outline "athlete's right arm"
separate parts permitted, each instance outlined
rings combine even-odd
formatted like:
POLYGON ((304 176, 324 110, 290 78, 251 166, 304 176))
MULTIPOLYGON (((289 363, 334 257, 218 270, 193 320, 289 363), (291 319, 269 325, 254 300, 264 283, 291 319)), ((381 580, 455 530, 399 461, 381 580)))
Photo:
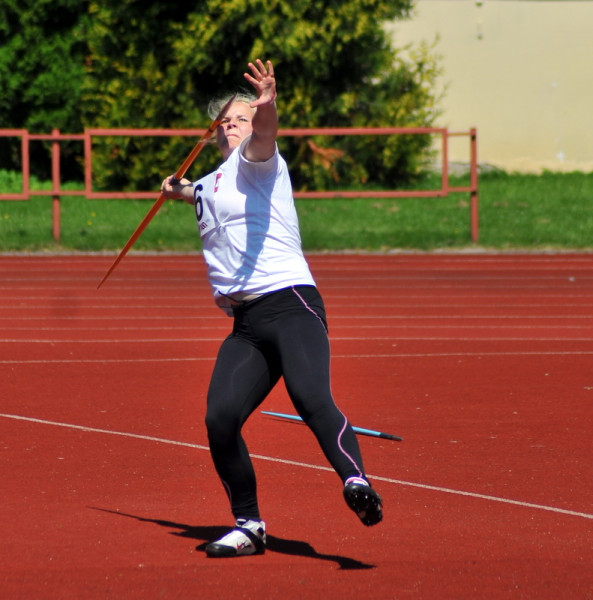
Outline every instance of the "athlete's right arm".
POLYGON ((161 186, 161 193, 168 199, 181 199, 190 204, 194 204, 193 184, 188 179, 184 178, 180 180, 176 180, 174 174, 164 179, 161 186))

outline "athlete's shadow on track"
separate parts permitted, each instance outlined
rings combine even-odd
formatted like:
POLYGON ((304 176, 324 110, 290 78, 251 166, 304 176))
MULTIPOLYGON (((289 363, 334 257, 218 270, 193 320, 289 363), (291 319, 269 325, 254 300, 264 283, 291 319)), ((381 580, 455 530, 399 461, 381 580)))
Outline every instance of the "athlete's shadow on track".
MULTIPOLYGON (((375 568, 375 565, 367 564, 352 558, 337 555, 319 554, 308 542, 284 539, 268 534, 266 549, 273 552, 290 555, 306 557, 336 562, 342 570, 368 569, 375 568)), ((229 526, 192 526, 159 519, 151 519, 116 511, 94 507, 88 507, 96 510, 135 519, 139 521, 153 523, 163 527, 180 530, 169 532, 173 535, 203 541, 195 548, 203 552, 208 542, 219 538, 229 531, 229 526)))

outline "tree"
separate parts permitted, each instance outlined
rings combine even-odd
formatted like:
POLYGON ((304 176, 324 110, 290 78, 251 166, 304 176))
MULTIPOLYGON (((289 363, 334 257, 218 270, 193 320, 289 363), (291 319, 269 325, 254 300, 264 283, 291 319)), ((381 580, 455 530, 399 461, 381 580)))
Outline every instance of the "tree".
MULTIPOLYGON (((413 0, 207 0, 203 2, 151 2, 147 7, 143 0, 107 0, 89 3, 93 26, 89 31, 89 69, 83 96, 83 118, 87 125, 115 127, 203 127, 209 122, 205 109, 211 96, 234 90, 240 83, 248 61, 257 57, 273 59, 278 74, 280 127, 339 126, 430 126, 437 113, 434 83, 439 70, 429 48, 419 47, 413 60, 405 60, 389 40, 380 23, 409 16, 413 0)), ((427 137, 308 139, 280 140, 297 188, 335 186, 353 186, 367 181, 392 186, 417 174, 431 142, 427 137)), ((164 174, 173 171, 188 149, 187 142, 137 139, 107 140, 98 151, 97 171, 103 175, 99 183, 111 188, 157 185, 164 174)), ((214 153, 200 158, 200 171, 213 165, 217 158, 214 153)))
MULTIPOLYGON (((0 127, 21 127, 45 134, 55 127, 75 134, 84 127, 134 127, 201 128, 210 123, 205 111, 212 96, 235 90, 241 84, 248 60, 272 58, 278 74, 280 127, 341 126, 430 126, 437 114, 435 84, 439 68, 430 48, 419 46, 410 54, 395 48, 381 24, 410 16, 412 0, 151 0, 3 0, 0 11, 0 127)), ((429 137, 385 136, 374 138, 283 138, 278 142, 288 161, 296 188, 353 187, 367 183, 392 187, 413 178, 420 171, 431 144, 429 137)), ((93 167, 96 189, 150 189, 159 185, 163 175, 173 171, 192 146, 188 139, 105 138, 93 145, 93 167)), ((199 173, 214 166, 219 156, 214 152, 202 153, 199 173)), ((2 165, 17 165, 17 152, 0 146, 2 165)))
MULTIPOLYGON (((24 128, 34 133, 47 133, 54 128, 73 133, 79 133, 82 126, 79 107, 80 89, 84 75, 84 57, 86 53, 85 26, 86 0, 4 0, 0 6, 0 119, 0 128, 24 128)), ((20 145, 6 141, 0 148, 0 163, 7 168, 16 168, 20 161, 20 145)), ((48 176, 50 168, 46 150, 39 143, 31 147, 31 163, 37 167, 37 175, 48 176)), ((66 147, 62 154, 67 164, 69 155, 81 150, 66 147)))

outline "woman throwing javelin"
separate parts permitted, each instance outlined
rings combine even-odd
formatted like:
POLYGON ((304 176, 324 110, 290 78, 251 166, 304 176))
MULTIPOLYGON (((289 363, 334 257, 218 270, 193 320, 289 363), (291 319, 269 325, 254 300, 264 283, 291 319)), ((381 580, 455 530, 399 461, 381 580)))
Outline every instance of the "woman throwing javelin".
MULTIPOLYGON (((235 525, 228 534, 206 546, 207 556, 220 557, 265 553, 266 533, 258 505, 255 473, 241 430, 244 423, 263 401, 282 376, 296 411, 315 435, 325 455, 343 483, 343 495, 348 505, 368 527, 382 520, 382 501, 366 478, 357 438, 348 421, 335 404, 330 391, 330 353, 324 305, 302 252, 298 223, 287 166, 276 145, 278 118, 275 100, 277 96, 273 65, 258 59, 243 76, 255 90, 256 96, 236 96, 217 131, 217 143, 224 161, 216 171, 195 182, 167 177, 163 182, 161 192, 168 198, 185 200, 194 205, 210 282, 216 304, 234 318, 232 333, 221 343, 207 395, 206 423, 212 460, 229 498, 235 525)), ((228 98, 210 105, 210 113, 217 114, 228 98)))

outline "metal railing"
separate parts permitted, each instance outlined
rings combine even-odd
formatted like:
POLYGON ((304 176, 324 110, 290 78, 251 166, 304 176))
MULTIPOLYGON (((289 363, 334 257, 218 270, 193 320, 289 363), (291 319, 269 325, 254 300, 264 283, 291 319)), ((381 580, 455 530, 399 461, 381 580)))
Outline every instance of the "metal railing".
MULTIPOLYGON (((24 129, 0 129, 0 137, 17 137, 21 138, 22 191, 18 193, 0 193, 0 200, 28 200, 33 196, 52 196, 52 207, 53 237, 57 242, 60 238, 60 196, 83 196, 87 199, 133 199, 156 198, 158 192, 150 191, 124 192, 94 191, 92 184, 92 138, 119 136, 123 137, 176 136, 197 138, 204 133, 205 129, 108 129, 91 128, 80 134, 64 134, 55 128, 51 134, 32 134, 24 129), (62 188, 60 161, 60 143, 68 141, 83 141, 84 190, 66 190, 62 188), (31 141, 51 141, 52 186, 50 190, 30 190, 30 145, 31 141)), ((295 198, 381 198, 446 197, 451 193, 464 192, 470 194, 470 228, 472 241, 477 243, 479 235, 477 133, 475 127, 465 132, 450 132, 445 128, 327 128, 279 129, 279 136, 292 137, 365 135, 404 135, 415 134, 441 136, 440 152, 441 156, 441 185, 439 189, 421 190, 374 190, 294 191, 295 198), (451 186, 449 182, 449 138, 461 136, 469 137, 469 186, 451 186)))

